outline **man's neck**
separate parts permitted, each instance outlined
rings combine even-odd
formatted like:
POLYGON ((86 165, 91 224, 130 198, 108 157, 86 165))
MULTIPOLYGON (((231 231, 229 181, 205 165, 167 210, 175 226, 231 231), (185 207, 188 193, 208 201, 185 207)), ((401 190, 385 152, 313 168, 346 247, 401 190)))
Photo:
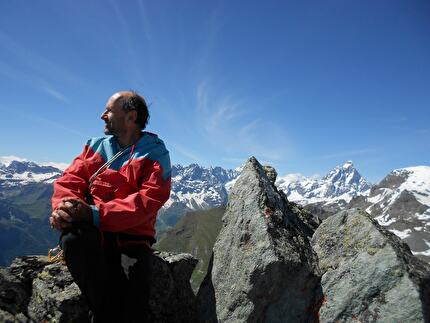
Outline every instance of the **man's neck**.
POLYGON ((137 142, 140 138, 142 134, 143 133, 139 130, 140 131, 136 131, 123 135, 125 136, 118 137, 116 138, 121 148, 123 148, 130 145, 136 144, 137 142))

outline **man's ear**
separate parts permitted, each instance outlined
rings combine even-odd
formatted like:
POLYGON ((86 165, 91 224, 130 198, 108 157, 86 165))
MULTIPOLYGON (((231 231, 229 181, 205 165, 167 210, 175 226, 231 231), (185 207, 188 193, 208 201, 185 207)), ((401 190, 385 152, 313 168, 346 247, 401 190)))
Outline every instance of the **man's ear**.
POLYGON ((128 120, 131 121, 136 122, 137 118, 137 111, 133 110, 129 112, 128 115, 128 120))

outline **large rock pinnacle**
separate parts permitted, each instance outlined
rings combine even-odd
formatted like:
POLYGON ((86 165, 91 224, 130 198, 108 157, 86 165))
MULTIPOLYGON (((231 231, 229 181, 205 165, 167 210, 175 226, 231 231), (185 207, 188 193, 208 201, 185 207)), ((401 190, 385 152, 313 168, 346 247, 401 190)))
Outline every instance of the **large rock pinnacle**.
POLYGON ((317 320, 318 303, 321 296, 319 286, 319 274, 316 255, 312 249, 308 238, 314 229, 305 223, 299 209, 288 202, 284 195, 278 191, 258 161, 253 157, 248 160, 239 178, 230 192, 226 213, 223 218, 223 226, 213 249, 212 266, 199 291, 198 297, 200 301, 203 320, 213 322, 304 322, 317 320))

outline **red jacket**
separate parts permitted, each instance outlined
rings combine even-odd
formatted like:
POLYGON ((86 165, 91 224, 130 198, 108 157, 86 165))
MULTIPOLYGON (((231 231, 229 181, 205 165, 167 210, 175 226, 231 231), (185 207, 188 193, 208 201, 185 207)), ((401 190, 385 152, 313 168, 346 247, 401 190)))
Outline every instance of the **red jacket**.
MULTIPOLYGON (((169 198, 171 185, 171 170, 169 154, 163 142, 154 134, 143 132, 139 141, 133 146, 128 148, 111 166, 96 177, 90 188, 90 192, 94 202, 93 208, 93 223, 103 231, 119 232, 131 235, 143 236, 154 238, 157 212, 169 198)), ((115 137, 111 136, 90 139, 85 146, 84 150, 65 171, 63 175, 54 182, 54 191, 52 199, 52 207, 54 211, 63 198, 76 198, 84 200, 90 177, 107 161, 121 149, 115 137)))

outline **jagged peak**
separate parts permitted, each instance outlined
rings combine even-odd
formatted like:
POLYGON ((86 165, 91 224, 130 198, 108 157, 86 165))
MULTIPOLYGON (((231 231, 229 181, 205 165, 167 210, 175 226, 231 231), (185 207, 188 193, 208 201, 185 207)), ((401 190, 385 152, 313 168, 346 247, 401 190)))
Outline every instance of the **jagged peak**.
POLYGON ((2 165, 7 168, 9 167, 13 167, 15 165, 26 165, 34 167, 51 167, 61 171, 65 170, 68 166, 68 164, 59 162, 41 162, 28 160, 28 159, 11 155, 9 156, 1 156, 0 159, 0 166, 2 165))
POLYGON ((354 168, 354 165, 352 161, 347 161, 343 164, 342 168, 345 169, 354 168))
POLYGON ((24 158, 19 157, 11 155, 9 156, 1 156, 0 159, 0 164, 2 164, 7 167, 13 162, 15 161, 24 162, 28 162, 28 160, 24 158))
POLYGON ((348 174, 357 173, 361 179, 361 176, 355 168, 352 161, 348 161, 341 166, 337 166, 325 175, 322 179, 325 180, 337 181, 341 180, 345 181, 348 177, 348 174))

